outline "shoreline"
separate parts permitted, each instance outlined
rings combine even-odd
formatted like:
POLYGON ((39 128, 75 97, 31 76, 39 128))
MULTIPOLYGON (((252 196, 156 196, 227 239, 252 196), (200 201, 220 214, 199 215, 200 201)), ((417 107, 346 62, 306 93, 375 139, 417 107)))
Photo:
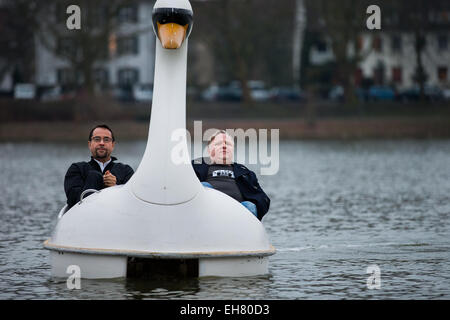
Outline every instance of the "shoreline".
MULTIPOLYGON (((279 139, 343 140, 350 139, 413 139, 450 138, 450 119, 445 117, 408 117, 352 118, 336 118, 316 119, 313 125, 304 118, 278 119, 271 120, 267 119, 208 119, 202 120, 202 133, 209 128, 225 129, 266 129, 269 136, 271 129, 279 129, 279 139)), ((64 142, 87 141, 87 136, 90 130, 94 125, 104 122, 111 126, 115 134, 121 141, 147 139, 148 131, 148 121, 106 121, 68 122, 59 121, 45 122, 9 122, 0 124, 0 142, 64 142)), ((188 119, 187 127, 192 137, 194 130, 194 121, 200 121, 200 119, 188 119)))

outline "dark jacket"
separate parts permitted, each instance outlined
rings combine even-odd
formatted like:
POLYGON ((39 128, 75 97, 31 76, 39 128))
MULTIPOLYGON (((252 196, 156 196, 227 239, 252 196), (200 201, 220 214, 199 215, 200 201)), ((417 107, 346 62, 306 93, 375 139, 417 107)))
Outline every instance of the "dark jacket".
MULTIPOLYGON (((80 201, 80 197, 82 192, 88 189, 94 189, 99 190, 105 188, 103 184, 103 174, 97 162, 91 157, 91 161, 87 162, 81 162, 73 163, 69 168, 65 176, 64 187, 67 198, 67 204, 71 207, 75 204, 80 201)), ((134 172, 132 168, 128 165, 114 162, 117 158, 111 156, 111 161, 104 170, 105 173, 108 169, 117 179, 116 184, 118 185, 125 184, 130 179, 134 172)))
MULTIPOLYGON (((249 201, 255 204, 257 208, 258 219, 261 220, 268 211, 270 206, 270 200, 260 186, 257 178, 254 172, 242 165, 237 163, 232 163, 236 183, 245 201, 249 201)), ((209 165, 202 159, 200 164, 200 158, 192 161, 193 168, 197 176, 201 182, 206 181, 208 172, 209 165)))

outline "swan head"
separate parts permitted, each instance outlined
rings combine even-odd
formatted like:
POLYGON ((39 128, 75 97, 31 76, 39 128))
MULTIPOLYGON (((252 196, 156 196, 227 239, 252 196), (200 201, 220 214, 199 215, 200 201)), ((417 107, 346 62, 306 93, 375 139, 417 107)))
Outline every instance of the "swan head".
POLYGON ((193 23, 193 13, 192 8, 188 0, 158 0, 155 4, 153 9, 152 16, 153 28, 156 35, 161 42, 163 48, 168 49, 176 49, 180 48, 183 42, 189 37, 193 23))

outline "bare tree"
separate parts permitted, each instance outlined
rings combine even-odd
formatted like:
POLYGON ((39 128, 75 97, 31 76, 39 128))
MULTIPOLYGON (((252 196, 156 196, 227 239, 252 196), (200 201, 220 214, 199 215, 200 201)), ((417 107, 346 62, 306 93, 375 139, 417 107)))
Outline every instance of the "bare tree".
MULTIPOLYGON (((83 88, 90 94, 93 94, 94 84, 94 69, 96 64, 109 60, 115 52, 117 44, 117 31, 121 23, 123 16, 121 10, 125 10, 131 5, 136 4, 136 1, 116 0, 100 0, 96 1, 82 0, 69 0, 53 1, 45 0, 40 4, 47 9, 41 14, 46 14, 46 17, 41 16, 40 24, 38 30, 39 40, 44 46, 48 50, 58 57, 63 59, 68 62, 72 70, 80 74, 80 79, 72 79, 76 82, 81 83, 83 88), (66 21, 69 16, 66 11, 67 7, 75 4, 81 8, 81 29, 69 30, 66 25, 66 21)), ((137 11, 133 14, 137 15, 137 11)))
POLYGON ((195 3, 196 25, 201 27, 197 29, 195 37, 200 37, 213 52, 217 69, 222 74, 222 78, 227 80, 236 79, 241 83, 244 102, 250 104, 252 99, 247 83, 253 76, 266 77, 271 80, 277 78, 292 83, 292 66, 291 62, 292 42, 292 28, 294 12, 294 6, 293 1, 259 0, 217 0, 200 3, 195 3))
POLYGON ((36 16, 40 9, 38 1, 26 0, 4 0, 0 9, 0 83, 5 75, 14 72, 18 81, 32 82, 34 73, 34 31, 36 27, 36 16))
POLYGON ((299 86, 301 78, 301 56, 303 47, 305 31, 307 22, 306 13, 305 0, 296 0, 295 12, 294 23, 294 29, 292 42, 293 42, 292 58, 293 68, 293 81, 295 86, 299 86))
POLYGON ((354 0, 328 1, 327 0, 307 0, 308 24, 309 31, 315 32, 321 36, 324 42, 329 41, 331 45, 335 63, 334 79, 344 87, 345 101, 350 105, 355 101, 354 75, 359 63, 368 55, 369 51, 364 48, 361 44, 361 35, 365 30, 367 17, 365 13, 368 5, 368 1, 354 0))

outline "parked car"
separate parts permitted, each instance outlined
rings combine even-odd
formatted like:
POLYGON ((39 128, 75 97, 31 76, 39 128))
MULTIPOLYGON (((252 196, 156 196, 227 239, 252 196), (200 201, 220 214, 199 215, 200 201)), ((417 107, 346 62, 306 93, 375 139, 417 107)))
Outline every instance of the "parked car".
POLYGON ((375 85, 368 88, 357 88, 355 92, 359 100, 364 102, 371 101, 392 101, 397 98, 397 94, 395 90, 389 86, 385 86, 375 85))
POLYGON ((215 85, 217 84, 212 85, 206 89, 201 93, 201 99, 205 101, 240 101, 242 97, 242 89, 235 83, 227 85, 215 85))
POLYGON ((153 94, 153 90, 151 85, 134 85, 133 88, 133 97, 135 101, 143 102, 152 101, 153 94))
POLYGON ((19 83, 15 85, 14 90, 14 98, 17 99, 34 99, 36 95, 36 88, 34 84, 26 83, 19 83))
POLYGON ((197 87, 193 86, 187 86, 186 91, 186 95, 188 99, 193 100, 197 100, 199 99, 200 93, 197 87))
MULTIPOLYGON (((444 99, 444 95, 442 90, 439 87, 435 86, 425 85, 424 90, 424 95, 426 100, 429 101, 439 101, 444 99)), ((418 85, 414 86, 414 87, 401 91, 399 98, 400 100, 405 102, 408 101, 416 101, 420 100, 420 89, 418 85)))
POLYGON ((114 98, 122 102, 131 102, 134 100, 132 88, 130 87, 118 87, 114 88, 112 93, 113 93, 114 98))
POLYGON ((213 101, 217 100, 217 96, 219 91, 219 86, 216 84, 212 84, 214 85, 210 85, 209 87, 202 91, 201 95, 201 99, 205 101, 213 101))
POLYGON ((450 88, 445 88, 444 90, 443 88, 442 94, 444 99, 448 101, 450 100, 450 88))
POLYGON ((275 87, 270 90, 270 99, 276 101, 298 101, 303 100, 306 98, 305 97, 301 90, 293 87, 275 87))
POLYGON ((262 81, 256 80, 252 80, 247 83, 250 90, 250 93, 253 100, 258 101, 266 101, 270 99, 270 92, 266 87, 265 83, 262 81))
MULTIPOLYGON (((219 86, 215 85, 211 86, 202 93, 202 99, 209 101, 215 100, 226 101, 242 101, 243 92, 242 87, 240 81, 235 80, 226 85, 219 86)), ((247 82, 247 83, 252 99, 256 101, 265 101, 269 100, 271 95, 269 90, 266 87, 264 81, 255 80, 251 80, 247 82)))
POLYGON ((343 101, 344 97, 344 89, 343 87, 338 85, 331 88, 328 94, 328 98, 333 101, 343 101))
POLYGON ((54 87, 53 87, 46 89, 41 93, 40 98, 41 101, 53 101, 60 100, 62 97, 62 89, 60 86, 56 86, 54 87))
POLYGON ((395 100, 396 95, 395 90, 388 86, 373 86, 369 88, 368 93, 368 99, 372 101, 390 101, 395 100))
MULTIPOLYGON (((289 87, 281 87, 270 89, 268 89, 263 81, 257 80, 251 80, 247 82, 250 93, 253 100, 257 101, 280 100, 299 100, 303 98, 303 95, 301 91, 297 89, 289 87)), ((202 100, 207 101, 242 101, 243 91, 240 81, 235 80, 226 85, 221 85, 213 84, 203 91, 200 96, 202 100)))
POLYGON ((242 99, 242 89, 238 86, 231 84, 232 85, 224 86, 220 86, 218 91, 217 94, 217 100, 224 101, 241 101, 242 99))

